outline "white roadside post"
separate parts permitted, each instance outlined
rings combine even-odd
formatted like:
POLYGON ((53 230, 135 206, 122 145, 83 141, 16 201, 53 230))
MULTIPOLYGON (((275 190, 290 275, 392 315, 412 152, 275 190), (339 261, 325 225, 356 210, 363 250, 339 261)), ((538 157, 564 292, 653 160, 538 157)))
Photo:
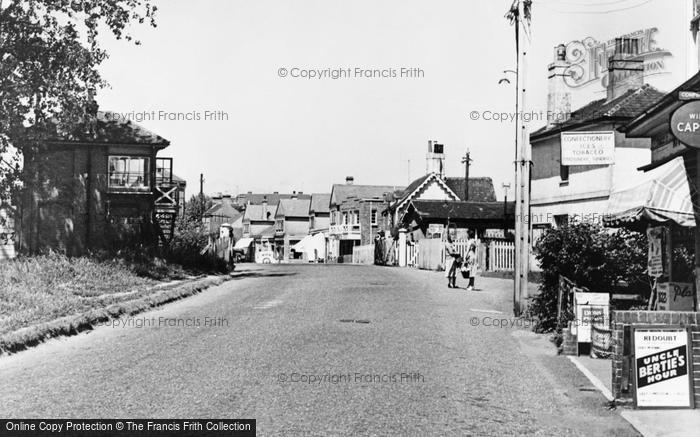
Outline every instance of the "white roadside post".
POLYGON ((407 230, 402 227, 399 231, 398 246, 399 250, 398 251, 398 265, 401 267, 406 267, 407 263, 407 230))

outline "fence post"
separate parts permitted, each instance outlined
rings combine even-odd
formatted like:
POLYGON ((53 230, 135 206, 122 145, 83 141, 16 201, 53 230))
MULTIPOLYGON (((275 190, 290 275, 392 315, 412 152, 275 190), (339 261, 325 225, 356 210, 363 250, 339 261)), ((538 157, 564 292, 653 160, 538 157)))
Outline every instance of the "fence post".
POLYGON ((399 229, 398 248, 398 263, 399 267, 406 267, 407 263, 407 230, 403 228, 399 229))

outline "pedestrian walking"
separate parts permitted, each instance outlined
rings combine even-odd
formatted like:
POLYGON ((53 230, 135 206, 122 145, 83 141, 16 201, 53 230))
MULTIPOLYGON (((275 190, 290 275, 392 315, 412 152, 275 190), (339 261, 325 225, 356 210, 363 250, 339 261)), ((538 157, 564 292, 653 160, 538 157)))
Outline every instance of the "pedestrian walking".
POLYGON ((452 241, 452 239, 448 233, 444 247, 445 253, 445 274, 448 281, 448 288, 457 288, 456 283, 456 274, 462 263, 461 255, 457 251, 452 241))

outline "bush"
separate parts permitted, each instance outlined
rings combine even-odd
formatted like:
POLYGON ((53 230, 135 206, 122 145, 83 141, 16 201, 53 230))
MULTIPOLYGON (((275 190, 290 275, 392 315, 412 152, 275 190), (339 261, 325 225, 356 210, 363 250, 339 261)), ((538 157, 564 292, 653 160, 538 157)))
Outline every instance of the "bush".
POLYGON ((535 245, 535 255, 541 265, 542 271, 539 296, 534 297, 529 312, 539 320, 534 329, 539 332, 550 332, 555 330, 559 322, 563 323, 573 319, 573 314, 564 314, 561 321, 557 321, 557 315, 559 276, 563 275, 580 286, 585 287, 595 292, 610 292, 617 283, 623 280, 646 297, 650 292, 650 284, 646 276, 647 250, 647 235, 622 229, 613 230, 589 223, 576 223, 568 226, 548 229, 535 245))
POLYGON ((225 261, 211 252, 201 253, 208 243, 208 235, 203 231, 199 225, 191 222, 187 222, 179 225, 165 254, 165 259, 169 262, 178 264, 188 270, 200 272, 215 273, 225 273, 230 269, 225 261))

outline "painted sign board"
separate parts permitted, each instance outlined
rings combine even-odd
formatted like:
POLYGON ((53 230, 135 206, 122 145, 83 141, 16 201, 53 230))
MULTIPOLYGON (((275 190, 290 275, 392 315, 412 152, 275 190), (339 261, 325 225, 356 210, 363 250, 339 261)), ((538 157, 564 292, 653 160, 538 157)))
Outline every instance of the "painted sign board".
POLYGON ((613 131, 603 131, 601 132, 561 132, 561 164, 566 166, 579 165, 602 165, 615 163, 615 135, 613 131))
POLYGON ((605 326, 609 326, 609 294, 605 293, 575 292, 574 295, 575 311, 578 343, 591 343, 592 324, 596 324, 605 326))
POLYGON ((678 96, 679 100, 700 100, 700 92, 690 91, 679 91, 678 96))
POLYGON ((661 226, 659 227, 650 227, 647 229, 648 245, 648 275, 652 277, 659 277, 664 275, 664 250, 666 238, 665 227, 661 226))
MULTIPOLYGON (((608 59, 615 52, 616 44, 615 38, 604 41, 599 41, 592 37, 586 37, 580 40, 572 41, 566 44, 566 60, 570 65, 565 76, 565 83, 572 88, 579 88, 596 82, 606 89, 609 80, 608 73, 608 59)), ((657 41, 658 28, 641 29, 624 35, 619 35, 620 38, 631 38, 637 40, 639 52, 636 59, 642 61, 643 73, 645 77, 667 72, 668 68, 666 64, 667 59, 672 55, 670 51, 660 47, 657 41)))
POLYGON ((657 290, 658 298, 657 309, 663 311, 693 311, 695 302, 695 294, 692 283, 665 282, 657 284, 657 290))
POLYGON ((695 148, 700 148, 700 100, 694 100, 684 104, 675 110, 671 116, 670 126, 673 136, 685 145, 695 148))
POLYGON ((634 358, 634 404, 636 408, 694 408, 694 398, 692 384, 692 358, 689 345, 690 334, 688 328, 678 327, 665 327, 633 326, 632 343, 634 358))

